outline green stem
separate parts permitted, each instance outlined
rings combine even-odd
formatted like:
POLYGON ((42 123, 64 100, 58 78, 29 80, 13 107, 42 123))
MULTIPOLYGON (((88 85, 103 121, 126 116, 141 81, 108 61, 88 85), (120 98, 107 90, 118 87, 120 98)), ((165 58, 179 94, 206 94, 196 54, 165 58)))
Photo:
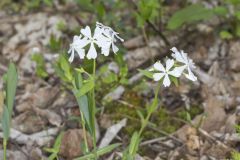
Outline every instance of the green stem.
POLYGON ((4 152, 4 160, 8 159, 7 158, 7 139, 4 138, 3 142, 4 152))
POLYGON ((141 136, 142 133, 147 125, 150 118, 153 112, 155 111, 156 107, 156 105, 159 103, 156 103, 158 98, 158 95, 161 83, 159 81, 159 83, 155 91, 155 95, 152 105, 149 107, 151 107, 148 111, 147 115, 143 122, 143 123, 139 132, 139 136, 141 136))
POLYGON ((81 120, 83 131, 84 144, 85 148, 85 152, 88 153, 89 151, 87 138, 87 134, 85 126, 85 121, 83 115, 83 114, 80 110, 81 116, 81 120))
MULTIPOLYGON (((92 117, 93 123, 92 121, 93 125, 93 143, 94 151, 95 159, 97 160, 97 149, 96 142, 97 144, 96 136, 96 132, 95 121, 96 123, 95 118, 96 109, 95 94, 95 86, 92 91, 92 103, 93 107, 92 110, 92 117)), ((94 58, 93 63, 93 76, 95 82, 96 72, 96 61, 94 58)))

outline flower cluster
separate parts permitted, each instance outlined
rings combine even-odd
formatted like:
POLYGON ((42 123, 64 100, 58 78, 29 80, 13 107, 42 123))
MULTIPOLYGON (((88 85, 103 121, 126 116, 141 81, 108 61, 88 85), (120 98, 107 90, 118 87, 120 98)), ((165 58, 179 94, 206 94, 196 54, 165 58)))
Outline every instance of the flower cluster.
POLYGON ((114 53, 117 53, 119 49, 118 48, 115 44, 118 40, 123 41, 121 42, 125 41, 117 35, 120 33, 115 32, 113 29, 98 22, 97 21, 96 26, 94 33, 92 36, 91 30, 89 26, 87 26, 83 29, 80 30, 81 34, 78 36, 74 36, 73 41, 70 45, 70 48, 68 52, 70 55, 69 61, 71 62, 75 59, 74 58, 76 52, 79 56, 81 60, 85 58, 85 56, 89 59, 96 59, 97 57, 97 51, 95 47, 96 46, 98 46, 101 50, 101 54, 108 56, 110 52, 110 47, 114 53), (86 46, 90 46, 88 50, 87 54, 85 54, 86 46))
POLYGON ((186 55, 188 54, 183 52, 185 51, 178 51, 176 47, 174 47, 170 50, 173 52, 172 57, 175 59, 167 59, 166 62, 166 67, 163 66, 160 61, 156 62, 151 70, 152 71, 154 71, 153 75, 153 79, 156 81, 162 80, 163 78, 163 85, 166 87, 170 86, 171 82, 169 75, 170 76, 178 78, 179 77, 183 74, 187 78, 192 81, 196 81, 197 79, 197 77, 193 74, 192 69, 196 68, 192 60, 186 55))

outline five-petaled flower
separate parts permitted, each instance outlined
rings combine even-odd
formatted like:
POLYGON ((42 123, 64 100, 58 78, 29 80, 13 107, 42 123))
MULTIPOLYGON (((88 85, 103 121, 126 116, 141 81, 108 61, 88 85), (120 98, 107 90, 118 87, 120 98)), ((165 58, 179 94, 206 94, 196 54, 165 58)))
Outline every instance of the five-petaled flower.
POLYGON ((153 74, 153 78, 155 81, 159 81, 160 80, 164 77, 163 81, 163 85, 166 87, 170 86, 171 82, 169 76, 169 75, 175 77, 180 77, 182 73, 183 69, 180 67, 175 67, 174 69, 173 65, 174 67, 174 60, 172 59, 168 59, 166 62, 166 68, 164 68, 164 67, 160 62, 156 62, 153 67, 154 67, 154 70, 159 71, 161 72, 159 73, 155 73, 153 74))
POLYGON ((170 50, 173 52, 172 57, 175 59, 167 59, 166 62, 166 69, 160 62, 156 62, 153 66, 149 71, 153 72, 153 79, 156 81, 161 81, 159 80, 163 79, 162 84, 166 87, 170 86, 171 82, 171 78, 168 77, 170 76, 178 78, 183 74, 184 74, 186 78, 190 79, 188 80, 196 81, 197 79, 197 78, 193 73, 191 69, 192 69, 196 68, 192 60, 193 59, 190 59, 184 51, 179 52, 176 47, 174 47, 170 50), (186 74, 185 72, 186 69, 186 74))
POLYGON ((116 32, 111 28, 102 24, 103 23, 96 22, 96 26, 102 29, 103 30, 103 34, 102 35, 104 40, 105 38, 105 43, 106 44, 102 45, 102 54, 105 54, 103 55, 108 56, 110 51, 111 46, 114 53, 118 52, 119 49, 118 48, 114 43, 116 43, 117 39, 121 41, 121 42, 125 41, 120 37, 117 35, 120 34, 116 32))
POLYGON ((89 59, 96 59, 97 57, 97 51, 95 47, 97 46, 101 49, 101 53, 105 55, 106 56, 108 56, 110 52, 110 48, 112 48, 113 52, 116 53, 119 49, 115 44, 116 40, 125 41, 117 35, 120 33, 115 32, 113 29, 98 22, 97 21, 96 26, 94 33, 92 36, 91 30, 89 26, 87 26, 83 29, 81 29, 81 35, 79 36, 74 36, 73 42, 70 44, 70 48, 68 52, 70 55, 69 61, 72 62, 74 58, 75 52, 77 52, 80 58, 80 59, 84 59, 85 55, 85 47, 89 45, 90 45, 88 52, 86 56, 89 59))

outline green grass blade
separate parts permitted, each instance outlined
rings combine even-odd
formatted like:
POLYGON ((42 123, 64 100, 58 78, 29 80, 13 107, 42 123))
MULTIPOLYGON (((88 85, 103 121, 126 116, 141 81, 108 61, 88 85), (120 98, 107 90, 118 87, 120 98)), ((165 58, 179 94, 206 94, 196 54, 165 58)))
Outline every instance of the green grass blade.
MULTIPOLYGON (((112 151, 114 149, 121 145, 120 143, 115 143, 117 144, 113 144, 102 148, 96 151, 97 156, 100 156, 112 151)), ((83 160, 90 159, 95 157, 94 153, 90 153, 86 155, 85 156, 74 159, 75 160, 83 160)))
POLYGON ((4 108, 2 118, 2 127, 4 138, 4 139, 8 140, 10 132, 10 120, 9 111, 7 107, 5 105, 4 108))

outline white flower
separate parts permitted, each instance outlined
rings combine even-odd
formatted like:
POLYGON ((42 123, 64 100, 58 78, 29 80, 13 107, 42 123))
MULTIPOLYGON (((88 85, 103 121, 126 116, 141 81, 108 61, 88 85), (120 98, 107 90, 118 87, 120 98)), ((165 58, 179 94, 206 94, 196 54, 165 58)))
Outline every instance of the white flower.
POLYGON ((102 24, 103 23, 96 22, 96 26, 102 29, 103 30, 102 37, 102 39, 101 37, 103 43, 101 43, 102 54, 105 54, 103 55, 108 56, 110 51, 111 46, 112 48, 112 49, 114 53, 118 52, 119 49, 118 48, 114 43, 118 40, 117 39, 123 42, 124 40, 117 35, 120 34, 116 32, 111 28, 102 24))
POLYGON ((75 54, 73 53, 77 52, 80 58, 80 59, 84 59, 85 54, 85 50, 82 48, 86 45, 83 44, 83 39, 82 41, 81 36, 74 36, 73 41, 70 45, 70 49, 68 50, 68 54, 70 54, 69 62, 71 63, 74 59, 75 54))
POLYGON ((102 33, 102 29, 101 29, 98 27, 97 26, 94 32, 94 34, 92 37, 91 31, 89 26, 86 26, 85 29, 81 29, 81 34, 85 37, 82 39, 82 43, 83 47, 85 44, 85 46, 89 44, 90 44, 90 46, 89 50, 87 54, 87 58, 90 59, 96 59, 97 55, 97 52, 95 48, 94 44, 97 44, 100 48, 103 45, 106 40, 104 39, 103 38, 102 33))
POLYGON ((177 61, 184 64, 183 66, 185 66, 185 69, 186 67, 188 73, 186 73, 188 74, 184 73, 187 79, 188 78, 189 80, 196 81, 197 79, 197 77, 193 74, 194 73, 190 70, 196 68, 192 60, 193 59, 188 58, 187 54, 182 51, 182 50, 179 52, 176 47, 174 47, 170 50, 174 52, 172 55, 172 58, 173 56, 176 60, 177 61))
POLYGON ((170 86, 171 82, 169 76, 170 75, 176 77, 180 77, 184 68, 182 67, 177 67, 173 68, 174 64, 174 60, 172 59, 168 59, 166 62, 166 68, 164 68, 164 67, 160 62, 156 62, 153 67, 154 67, 155 70, 160 71, 160 73, 155 73, 153 74, 153 78, 155 81, 159 81, 160 80, 164 77, 163 81, 163 85, 166 87, 170 86))

